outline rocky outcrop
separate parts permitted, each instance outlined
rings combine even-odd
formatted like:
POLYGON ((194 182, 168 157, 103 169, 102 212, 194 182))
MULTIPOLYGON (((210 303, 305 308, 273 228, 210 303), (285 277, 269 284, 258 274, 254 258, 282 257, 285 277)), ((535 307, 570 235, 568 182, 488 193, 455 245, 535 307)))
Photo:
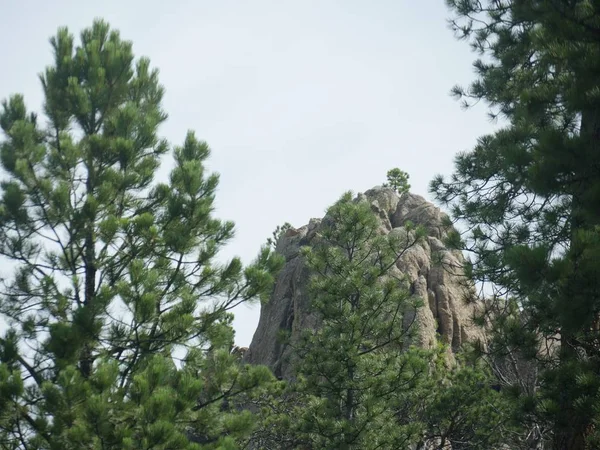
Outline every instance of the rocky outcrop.
MULTIPOLYGON (((420 196, 412 194, 399 195, 389 188, 377 187, 357 196, 357 201, 368 201, 380 220, 382 233, 406 233, 407 221, 426 228, 428 235, 424 241, 406 251, 397 263, 397 270, 405 275, 409 282, 411 294, 422 299, 424 306, 405 317, 405 326, 415 320, 419 331, 415 344, 425 347, 433 347, 438 339, 448 344, 454 352, 465 342, 472 342, 482 338, 482 332, 471 322, 475 309, 473 288, 462 275, 463 257, 460 252, 447 249, 443 241, 449 230, 446 216, 436 207, 420 196)), ((303 329, 318 327, 318 319, 311 310, 308 289, 310 274, 300 254, 300 247, 310 246, 321 226, 321 219, 312 219, 308 224, 297 229, 291 228, 278 240, 277 249, 286 259, 286 264, 278 276, 270 301, 262 307, 259 323, 251 344, 243 359, 250 363, 268 365, 280 378, 290 378, 292 374, 290 362, 293 356, 293 349, 281 340, 282 332, 291 332, 291 342, 303 329)))

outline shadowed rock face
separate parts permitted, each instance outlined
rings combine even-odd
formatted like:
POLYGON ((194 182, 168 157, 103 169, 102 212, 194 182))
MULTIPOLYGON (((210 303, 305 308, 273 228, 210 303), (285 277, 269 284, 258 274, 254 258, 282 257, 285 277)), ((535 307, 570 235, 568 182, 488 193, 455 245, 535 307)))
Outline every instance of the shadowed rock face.
MULTIPOLYGON (((432 347, 438 339, 447 344, 455 351, 465 342, 472 342, 482 338, 482 332, 472 322, 472 316, 475 311, 473 288, 462 275, 463 255, 458 251, 448 250, 442 242, 448 230, 444 225, 445 215, 436 207, 420 196, 412 194, 399 195, 389 188, 377 187, 357 196, 357 201, 368 201, 380 220, 382 233, 406 233, 404 226, 407 221, 424 226, 428 232, 428 237, 421 243, 409 249, 398 261, 395 269, 406 275, 410 283, 411 294, 422 299, 425 305, 405 318, 405 326, 415 320, 420 334, 413 343, 425 347, 432 347)), ((311 312, 308 291, 310 274, 300 254, 300 247, 310 246, 321 225, 321 219, 311 219, 308 225, 286 231, 277 244, 277 251, 284 255, 286 263, 279 275, 269 302, 262 307, 259 323, 251 344, 244 357, 248 363, 268 365, 278 377, 289 379, 292 375, 291 361, 293 356, 292 349, 281 342, 280 336, 282 331, 291 332, 291 341, 295 339, 303 329, 318 327, 318 318, 311 312)))

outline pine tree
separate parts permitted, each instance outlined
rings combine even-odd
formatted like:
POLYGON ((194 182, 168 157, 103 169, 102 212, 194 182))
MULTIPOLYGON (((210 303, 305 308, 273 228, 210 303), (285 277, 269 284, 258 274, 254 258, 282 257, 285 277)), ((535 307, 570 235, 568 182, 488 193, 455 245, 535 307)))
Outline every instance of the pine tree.
POLYGON ((459 354, 459 362, 447 368, 447 361, 438 359, 437 367, 429 372, 427 379, 413 395, 411 400, 413 404, 409 409, 405 422, 409 421, 422 423, 422 437, 415 448, 465 450, 518 449, 520 433, 511 417, 512 409, 512 402, 496 389, 496 381, 494 376, 481 360, 470 361, 462 357, 474 355, 469 351, 459 354))
POLYGON ((409 175, 405 172, 398 168, 394 168, 387 172, 387 179, 388 183, 383 186, 389 186, 397 192, 401 194, 406 193, 410 190, 410 184, 408 183, 409 175))
POLYGON ((5 174, 0 203, 0 253, 4 269, 9 261, 15 275, 1 281, 0 313, 8 328, 0 340, 0 447, 10 449, 101 449, 234 448, 234 440, 252 428, 251 415, 227 408, 227 400, 272 378, 264 367, 241 367, 230 351, 234 342, 230 309, 243 302, 266 297, 281 260, 264 247, 255 263, 244 268, 237 257, 221 265, 216 261, 217 253, 234 234, 233 224, 212 217, 218 176, 204 170, 210 148, 190 131, 181 146, 173 148, 174 165, 167 183, 154 182, 162 158, 172 147, 156 133, 167 117, 161 105, 164 90, 147 58, 134 59, 132 45, 100 19, 82 32, 79 46, 65 27, 50 40, 55 62, 41 74, 46 122, 26 110, 24 98, 17 94, 2 103, 0 157, 5 174), (174 355, 182 360, 175 365, 174 355))
POLYGON ((468 40, 484 57, 474 63, 479 78, 467 89, 455 88, 454 93, 470 105, 470 100, 484 100, 490 105, 492 118, 500 117, 506 124, 493 134, 481 137, 474 149, 457 156, 455 172, 448 181, 438 177, 432 182, 432 190, 440 201, 450 206, 454 217, 466 225, 465 237, 454 236, 454 242, 473 254, 469 270, 475 279, 492 288, 498 342, 503 342, 505 352, 515 352, 538 363, 540 374, 539 391, 523 403, 537 415, 541 427, 552 430, 552 449, 583 449, 587 445, 599 445, 594 431, 600 417, 600 264, 600 173, 598 162, 600 141, 600 3, 583 0, 504 0, 494 1, 448 0, 455 15, 452 25, 460 37, 468 40))
POLYGON ((287 341, 296 354, 292 361, 296 376, 288 383, 280 382, 275 390, 266 391, 250 400, 257 412, 258 425, 251 438, 251 448, 272 449, 310 449, 445 448, 448 444, 457 449, 493 449, 509 441, 505 435, 508 403, 492 388, 493 382, 487 371, 461 357, 459 362, 449 356, 448 349, 442 345, 430 350, 410 348, 410 339, 419 331, 413 324, 415 308, 422 306, 422 300, 411 296, 403 274, 396 267, 397 260, 424 237, 424 231, 408 223, 389 234, 381 233, 380 222, 367 201, 346 194, 330 208, 313 243, 302 250, 311 278, 309 290, 312 312, 318 323, 317 329, 305 331, 300 338, 287 341))
POLYGON ((421 301, 411 297, 404 278, 395 266, 398 259, 424 236, 424 230, 409 227, 386 235, 379 233, 380 223, 367 201, 353 200, 349 192, 328 210, 316 244, 303 249, 303 255, 312 274, 310 287, 311 307, 319 319, 320 325, 317 330, 306 330, 298 342, 292 343, 298 358, 296 368, 297 380, 293 388, 303 399, 295 424, 299 433, 312 448, 335 449, 403 448, 407 442, 417 434, 417 424, 401 425, 397 417, 401 416, 408 394, 419 382, 428 369, 428 361, 423 350, 406 349, 409 338, 416 330, 405 322, 406 312, 415 310, 421 301))

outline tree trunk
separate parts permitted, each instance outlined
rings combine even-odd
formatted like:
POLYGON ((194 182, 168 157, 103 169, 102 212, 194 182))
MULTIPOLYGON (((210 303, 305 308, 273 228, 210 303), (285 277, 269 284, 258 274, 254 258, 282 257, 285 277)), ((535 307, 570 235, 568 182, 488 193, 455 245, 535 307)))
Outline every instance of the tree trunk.
MULTIPOLYGON (((590 230, 600 224, 598 213, 594 199, 589 197, 589 193, 594 184, 598 182, 593 166, 585 162, 598 158, 600 154, 600 109, 593 109, 582 112, 580 135, 584 154, 583 163, 578 166, 577 178, 581 180, 573 190, 571 226, 571 245, 577 238, 576 234, 581 230, 590 230)), ((561 394, 559 405, 559 411, 554 434, 553 445, 553 450, 586 450, 586 442, 590 427, 589 418, 583 418, 573 410, 573 399, 569 394, 571 390, 567 388, 561 394)), ((569 329, 561 328, 561 346, 559 354, 560 366, 565 366, 581 357, 578 353, 575 332, 584 330, 576 326, 569 329)), ((567 386, 572 383, 574 374, 570 374, 569 379, 560 380, 567 386)), ((577 256, 570 253, 569 257, 577 259, 577 256)), ((574 259, 573 264, 577 263, 574 259)))
MULTIPOLYGON (((94 304, 96 284, 96 276, 97 270, 96 266, 95 231, 95 213, 89 211, 86 220, 84 260, 85 277, 84 284, 84 297, 83 308, 88 309, 85 311, 86 319, 85 324, 93 325, 95 317, 94 304)), ((90 376, 93 363, 93 345, 89 335, 86 335, 85 340, 80 358, 80 370, 85 379, 90 376)), ((95 174, 93 158, 90 154, 87 164, 88 173, 86 183, 86 191, 88 196, 93 196, 95 184, 95 174)), ((92 330, 82 330, 85 335, 92 330)))
MULTIPOLYGON (((574 400, 570 394, 570 390, 567 383, 573 383, 573 376, 576 374, 572 374, 565 379, 563 375, 561 382, 566 388, 562 391, 560 396, 558 416, 556 420, 553 442, 553 450, 585 450, 586 446, 586 432, 589 420, 583 421, 580 415, 575 414, 573 410, 573 404, 574 400)), ((577 358, 577 352, 574 346, 573 339, 570 333, 566 333, 561 337, 560 360, 560 364, 564 366, 573 360, 577 358)))

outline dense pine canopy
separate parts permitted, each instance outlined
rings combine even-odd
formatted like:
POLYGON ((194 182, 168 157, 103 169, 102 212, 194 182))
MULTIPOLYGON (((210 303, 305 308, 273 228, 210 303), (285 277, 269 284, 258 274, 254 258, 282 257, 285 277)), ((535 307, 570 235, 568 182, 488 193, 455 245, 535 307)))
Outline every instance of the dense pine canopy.
POLYGON ((233 333, 229 310, 239 303, 265 297, 281 260, 265 247, 254 264, 244 268, 238 258, 221 265, 214 260, 219 250, 233 235, 233 224, 213 218, 212 210, 218 177, 203 170, 210 149, 190 131, 181 146, 173 147, 158 136, 158 126, 168 118, 161 105, 164 90, 147 58, 134 59, 132 45, 104 22, 98 21, 81 33, 79 45, 65 28, 50 40, 56 61, 40 75, 45 97, 44 120, 26 110, 23 97, 18 94, 3 102, 0 121, 4 136, 0 156, 5 171, 0 208, 0 254, 14 265, 14 276, 2 282, 0 312, 10 325, 0 341, 0 441, 2 448, 198 448, 187 439, 187 432, 199 435, 211 447, 225 444, 249 423, 247 416, 233 412, 214 415, 226 397, 256 387, 271 376, 260 368, 240 368, 232 355, 233 333), (167 184, 153 181, 162 156, 171 151, 175 162, 167 184), (173 354, 182 359, 179 368, 174 363, 173 354))
MULTIPOLYGON (((457 0, 448 2, 455 15, 452 25, 460 37, 466 39, 483 57, 474 63, 478 77, 468 89, 455 88, 453 92, 467 102, 483 100, 491 106, 491 115, 503 121, 497 133, 481 137, 475 148, 456 157, 456 170, 450 179, 435 178, 431 190, 468 229, 459 245, 472 254, 471 274, 494 289, 492 322, 498 332, 499 352, 519 353, 535 361, 540 370, 539 387, 525 403, 536 418, 537 432, 545 428, 554 449, 578 449, 599 444, 594 436, 600 383, 600 344, 599 340, 600 288, 600 172, 598 164, 600 144, 600 5, 597 1, 577 0, 512 0, 486 1, 457 0)), ((536 446, 545 438, 538 434, 536 446)))

